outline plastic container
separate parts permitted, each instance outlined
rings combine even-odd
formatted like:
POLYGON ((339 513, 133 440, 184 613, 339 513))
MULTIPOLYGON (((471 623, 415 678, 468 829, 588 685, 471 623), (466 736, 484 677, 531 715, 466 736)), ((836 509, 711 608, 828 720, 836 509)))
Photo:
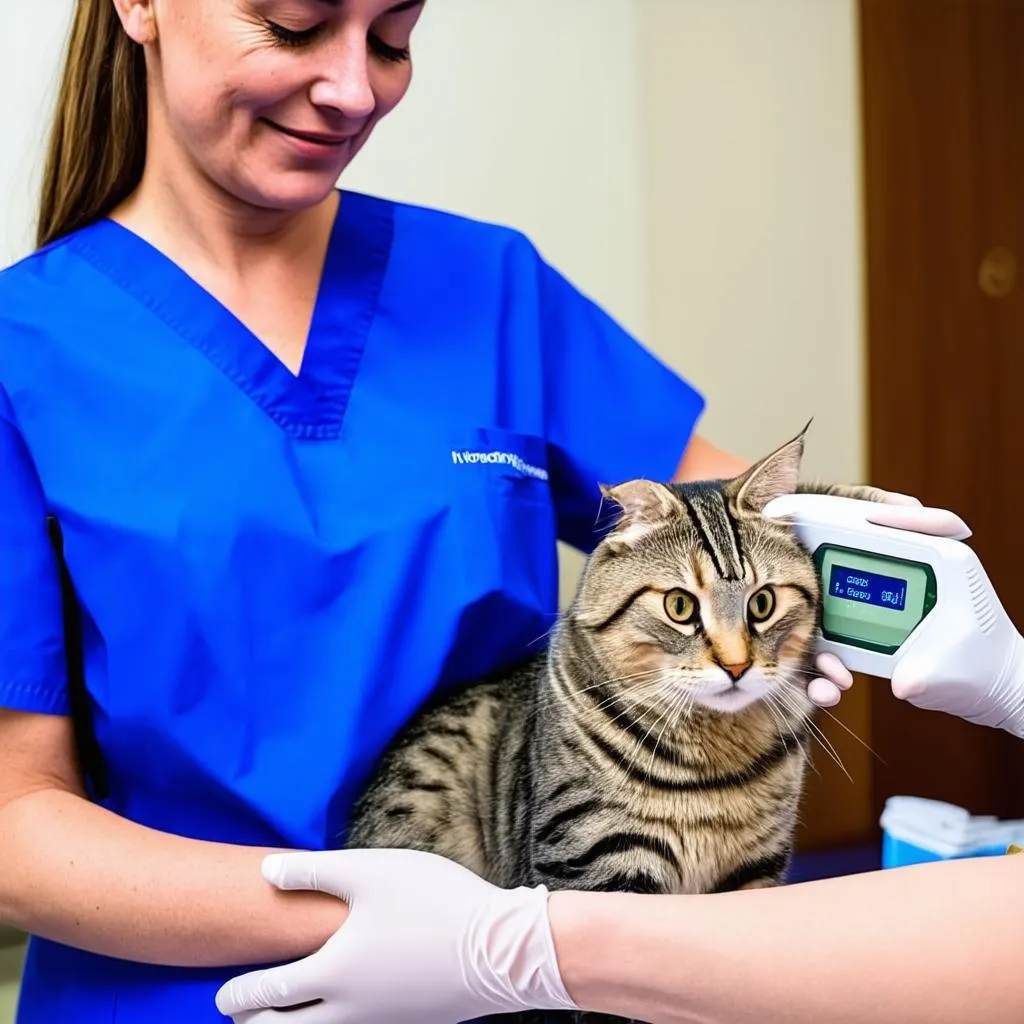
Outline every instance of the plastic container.
POLYGON ((933 861, 1005 854, 1010 844, 1024 845, 1024 820, 1000 820, 992 816, 973 816, 964 808, 939 801, 907 796, 895 796, 888 799, 880 820, 883 834, 881 859, 883 869, 933 861))

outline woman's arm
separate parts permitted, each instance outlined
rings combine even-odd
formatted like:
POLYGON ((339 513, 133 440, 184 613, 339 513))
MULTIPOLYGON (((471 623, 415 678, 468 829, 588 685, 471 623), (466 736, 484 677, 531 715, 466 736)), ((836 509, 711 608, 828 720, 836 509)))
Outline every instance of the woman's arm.
POLYGON ((928 864, 772 889, 707 896, 673 897, 570 893, 554 893, 548 903, 560 969, 570 995, 584 1008, 666 1024, 774 1024, 884 1024, 976 1024, 1009 1024, 1024 1020, 1024 975, 1020 970, 1020 938, 1024 924, 1024 855, 928 864))
POLYGON ((699 435, 694 435, 684 452, 673 479, 677 482, 685 482, 716 479, 729 479, 743 473, 752 464, 718 448, 699 435))
POLYGON ((68 718, 0 710, 0 920, 23 930, 104 955, 169 965, 208 966, 272 962, 305 956, 320 947, 343 923, 346 907, 333 896, 310 892, 282 893, 265 884, 259 866, 268 849, 201 842, 158 832, 128 821, 84 799, 75 761, 72 728, 68 718))

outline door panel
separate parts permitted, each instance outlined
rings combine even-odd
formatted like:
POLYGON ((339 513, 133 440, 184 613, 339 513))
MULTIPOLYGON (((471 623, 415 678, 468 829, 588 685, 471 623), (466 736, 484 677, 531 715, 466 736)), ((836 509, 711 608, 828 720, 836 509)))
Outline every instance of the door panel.
MULTIPOLYGON (((861 0, 868 354, 869 456, 872 482, 958 511, 974 529, 973 541, 1011 618, 1024 628, 1024 283, 1012 263, 1024 258, 1024 6, 1023 0, 861 0)), ((893 700, 885 683, 872 679, 871 739, 882 760, 874 765, 872 812, 876 818, 887 795, 902 793, 952 800, 977 813, 1024 816, 1024 742, 941 715, 917 711, 893 700)))

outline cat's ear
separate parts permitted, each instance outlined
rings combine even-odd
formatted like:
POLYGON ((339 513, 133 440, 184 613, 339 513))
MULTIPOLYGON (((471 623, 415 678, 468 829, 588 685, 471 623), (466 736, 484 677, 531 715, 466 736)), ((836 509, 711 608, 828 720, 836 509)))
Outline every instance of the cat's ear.
POLYGON ((680 503, 670 489, 663 484, 647 480, 637 479, 612 487, 600 484, 601 492, 604 499, 617 505, 622 515, 606 539, 608 545, 614 550, 619 550, 630 545, 653 528, 663 524, 681 509, 680 503))
POLYGON ((726 491, 734 500, 738 510, 759 513, 774 499, 781 496, 795 493, 798 487, 806 433, 812 423, 808 422, 802 431, 793 439, 757 463, 727 486, 726 491))

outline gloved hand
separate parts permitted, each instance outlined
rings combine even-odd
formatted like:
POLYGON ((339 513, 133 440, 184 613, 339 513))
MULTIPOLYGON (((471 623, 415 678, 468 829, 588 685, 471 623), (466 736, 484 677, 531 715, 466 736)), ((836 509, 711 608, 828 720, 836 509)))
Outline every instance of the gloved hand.
MULTIPOLYGON (((983 659, 971 658, 967 665, 959 655, 965 640, 959 632, 937 633, 919 653, 906 655, 897 665, 890 682, 893 695, 919 708, 944 712, 980 725, 1003 729, 1020 738, 1024 738, 1024 641, 993 594, 993 618, 987 630, 984 648, 991 655, 983 659), (936 666, 943 666, 948 672, 937 677, 936 666)), ((971 531, 959 517, 944 509, 882 502, 873 508, 867 518, 877 525, 963 540, 971 536, 971 531)), ((819 706, 833 706, 853 679, 835 656, 822 654, 817 661, 823 678, 813 680, 807 692, 819 706)), ((964 629, 974 627, 965 621, 964 629)))
MULTIPOLYGON (((960 654, 964 638, 956 630, 930 637, 927 649, 902 659, 894 672, 891 684, 893 695, 919 708, 944 712, 978 724, 1002 729, 1024 739, 1024 641, 994 594, 990 594, 991 622, 986 626, 984 650, 989 657, 972 657, 966 665, 960 654), (942 666, 946 672, 937 678, 935 666, 942 666)), ((875 524, 964 540, 971 535, 971 530, 957 517, 946 510, 923 508, 913 509, 881 505, 868 517, 875 524)), ((964 629, 977 628, 973 620, 965 620, 964 629)))
POLYGON ((491 1014, 537 1009, 578 1009, 565 990, 558 968, 547 912, 548 891, 543 887, 508 890, 496 887, 446 858, 415 851, 380 849, 291 853, 266 857, 262 875, 281 890, 310 889, 333 894, 350 906, 347 921, 322 948, 303 960, 233 978, 215 995, 218 1010, 240 1024, 452 1024, 491 1014), (277 1009, 315 1001, 322 1001, 282 1016, 277 1009))

